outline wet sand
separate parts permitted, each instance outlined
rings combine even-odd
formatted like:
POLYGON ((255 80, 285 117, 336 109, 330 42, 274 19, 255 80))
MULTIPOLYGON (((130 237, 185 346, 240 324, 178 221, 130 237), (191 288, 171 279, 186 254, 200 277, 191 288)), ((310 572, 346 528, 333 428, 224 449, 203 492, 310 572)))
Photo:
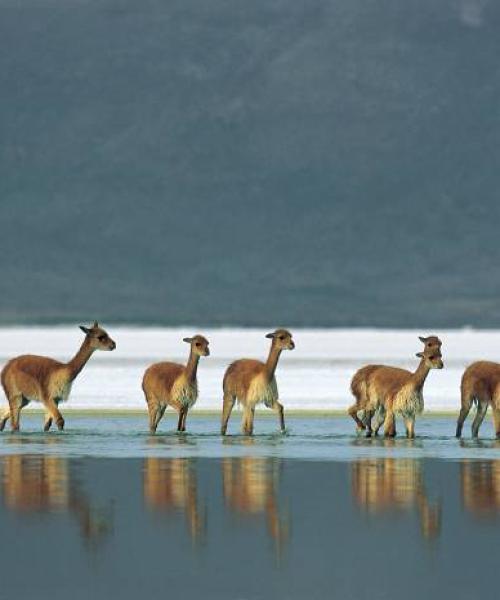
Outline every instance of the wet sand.
POLYGON ((123 430, 124 423, 91 416, 68 419, 68 432, 45 435, 38 433, 38 416, 28 416, 22 435, 4 433, 0 438, 0 510, 2 572, 0 598, 102 599, 159 597, 239 599, 302 598, 376 599, 389 598, 479 598, 496 593, 495 572, 500 517, 500 449, 493 440, 460 443, 444 435, 449 419, 421 425, 425 435, 411 444, 402 439, 391 442, 364 440, 340 429, 346 419, 333 419, 337 434, 314 451, 306 432, 319 426, 311 419, 290 424, 290 437, 278 443, 271 421, 261 420, 262 433, 251 440, 235 435, 225 445, 218 440, 219 456, 210 433, 205 439, 196 427, 217 426, 214 417, 200 423, 193 419, 191 436, 179 436, 169 431, 153 439, 136 431, 139 417, 128 417, 130 438, 123 430), (450 460, 440 455, 443 444, 455 447, 458 455, 450 460), (104 450, 104 437, 115 452, 91 452, 93 443, 104 450), (302 445, 309 460, 295 457, 296 448, 302 445), (124 450, 134 435, 140 439, 130 452, 124 450))

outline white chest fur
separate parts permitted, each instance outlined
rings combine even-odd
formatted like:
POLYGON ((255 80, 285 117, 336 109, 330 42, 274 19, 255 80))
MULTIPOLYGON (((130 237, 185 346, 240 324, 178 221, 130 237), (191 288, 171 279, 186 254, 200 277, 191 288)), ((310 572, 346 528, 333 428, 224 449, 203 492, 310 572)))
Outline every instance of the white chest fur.
POLYGON ((424 402, 422 390, 416 390, 411 386, 405 386, 395 395, 393 406, 393 410, 403 415, 413 416, 422 413, 424 406, 424 402))
POLYGON ((181 375, 175 382, 172 388, 171 395, 173 401, 178 403, 182 406, 189 408, 195 404, 198 394, 198 387, 196 381, 192 382, 188 381, 184 375, 181 375))
POLYGON ((278 398, 278 390, 276 380, 274 377, 269 383, 264 375, 259 376, 254 378, 250 385, 247 397, 247 402, 252 406, 263 403, 271 409, 278 398))
POLYGON ((69 379, 68 372, 63 369, 54 373, 50 379, 50 391, 51 397, 56 398, 63 402, 67 400, 71 391, 72 383, 69 379))

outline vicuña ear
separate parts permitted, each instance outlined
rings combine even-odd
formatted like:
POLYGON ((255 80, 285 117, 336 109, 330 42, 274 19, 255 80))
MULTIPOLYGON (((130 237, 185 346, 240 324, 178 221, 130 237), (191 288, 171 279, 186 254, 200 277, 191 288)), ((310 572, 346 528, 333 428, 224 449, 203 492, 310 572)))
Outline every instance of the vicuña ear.
POLYGON ((273 339, 275 336, 275 334, 273 333, 268 333, 265 337, 269 339, 273 339))
POLYGON ((96 321, 94 321, 93 326, 93 328, 98 328, 99 326, 98 322, 96 321))
POLYGON ((417 352, 419 353, 416 353, 416 356, 420 358, 423 358, 424 356, 425 355, 421 352, 417 352))
POLYGON ((427 342, 427 338, 420 336, 418 336, 420 341, 423 341, 421 342, 425 343, 427 342))
POLYGON ((83 326, 79 326, 80 328, 86 335, 89 334, 90 330, 87 327, 83 326))
POLYGON ((193 340, 193 338, 185 337, 187 338, 183 338, 183 341, 190 344, 193 340))

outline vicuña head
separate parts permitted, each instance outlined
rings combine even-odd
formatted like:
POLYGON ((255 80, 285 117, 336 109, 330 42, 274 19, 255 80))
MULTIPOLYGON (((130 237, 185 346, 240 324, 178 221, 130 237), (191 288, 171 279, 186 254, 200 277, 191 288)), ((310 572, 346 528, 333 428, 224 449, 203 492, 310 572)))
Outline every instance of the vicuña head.
POLYGON ((268 333, 265 337, 273 340, 272 346, 281 350, 292 350, 295 348, 295 344, 292 338, 292 334, 288 331, 284 329, 276 329, 273 333, 268 333))
POLYGON ((440 349, 442 345, 442 343, 438 336, 431 336, 427 337, 419 336, 419 340, 423 342, 426 350, 431 349, 440 349))
POLYGON ((204 337, 200 335, 194 335, 196 336, 183 338, 183 342, 190 344, 192 353, 198 356, 210 356, 209 345, 208 340, 204 337))
POLYGON ((80 325, 80 329, 86 334, 86 340, 93 350, 100 350, 111 351, 116 349, 116 343, 111 339, 106 331, 100 327, 96 320, 90 328, 80 325))
POLYGON ((441 352, 439 349, 434 348, 425 348, 424 352, 420 352, 416 353, 417 357, 421 358, 426 368, 431 369, 443 369, 444 365, 441 352))

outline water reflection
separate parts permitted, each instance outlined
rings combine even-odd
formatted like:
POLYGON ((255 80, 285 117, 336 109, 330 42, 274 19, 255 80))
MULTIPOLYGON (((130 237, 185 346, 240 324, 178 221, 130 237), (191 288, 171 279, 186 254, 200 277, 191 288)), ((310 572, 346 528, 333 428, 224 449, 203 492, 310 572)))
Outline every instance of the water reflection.
POLYGON ((441 501, 431 502, 425 486, 422 461, 413 459, 399 459, 387 458, 385 459, 367 459, 354 462, 352 466, 352 489, 353 495, 359 506, 371 513, 377 514, 385 512, 410 511, 415 509, 418 511, 422 533, 425 538, 434 538, 439 536, 441 527, 441 501))
POLYGON ((10 510, 23 513, 42 512, 67 512, 75 516, 79 524, 81 537, 88 544, 95 547, 112 531, 112 506, 104 510, 93 506, 79 484, 75 472, 75 463, 63 457, 49 456, 9 455, 1 458, 2 478, 2 496, 5 507, 10 510))
POLYGON ((278 496, 280 476, 280 460, 271 458, 243 457, 245 458, 225 458, 222 462, 223 490, 226 507, 237 514, 246 517, 264 516, 266 520, 267 530, 274 542, 278 557, 289 536, 289 520, 280 507, 278 496))
POLYGON ((491 461, 463 461, 461 464, 461 482, 462 498, 465 508, 476 516, 483 517, 494 517, 499 515, 500 511, 500 460, 495 460, 491 461))
POLYGON ((186 458, 145 458, 144 465, 143 491, 146 504, 151 510, 166 513, 172 511, 180 511, 184 513, 190 534, 193 540, 197 540, 205 533, 206 521, 205 511, 200 508, 197 487, 197 475, 193 459, 186 458))

